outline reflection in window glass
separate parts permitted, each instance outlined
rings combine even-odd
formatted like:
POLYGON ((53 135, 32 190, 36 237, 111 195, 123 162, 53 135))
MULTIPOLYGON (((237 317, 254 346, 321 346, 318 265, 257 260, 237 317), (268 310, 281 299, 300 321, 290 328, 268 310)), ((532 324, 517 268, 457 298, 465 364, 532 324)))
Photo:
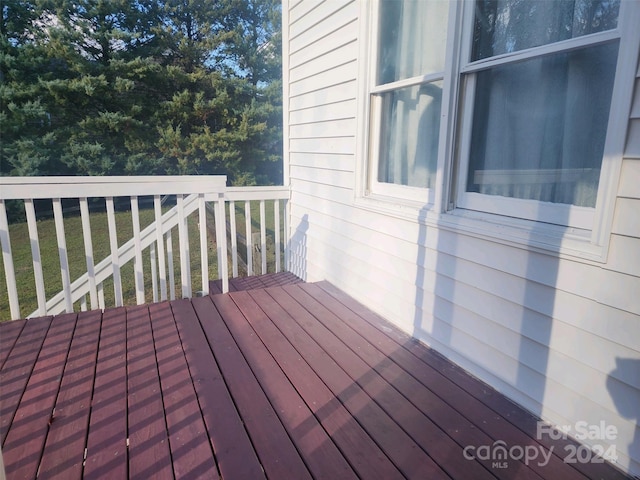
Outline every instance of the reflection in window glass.
POLYGON ((616 63, 618 43, 614 42, 488 69, 477 74, 467 191, 502 196, 594 207, 604 148, 616 63))
POLYGON ((476 5, 472 61, 512 52, 613 29, 617 27, 620 0, 496 0, 492 1, 478 0, 476 5))
POLYGON ((447 1, 441 0, 430 1, 420 0, 382 0, 380 3, 378 73, 377 84, 379 85, 417 76, 442 71, 444 67, 446 44, 446 31, 449 5, 447 1))
POLYGON ((442 82, 435 82, 396 90, 383 94, 382 123, 378 177, 379 182, 418 187, 433 187, 436 169, 442 93, 442 82))

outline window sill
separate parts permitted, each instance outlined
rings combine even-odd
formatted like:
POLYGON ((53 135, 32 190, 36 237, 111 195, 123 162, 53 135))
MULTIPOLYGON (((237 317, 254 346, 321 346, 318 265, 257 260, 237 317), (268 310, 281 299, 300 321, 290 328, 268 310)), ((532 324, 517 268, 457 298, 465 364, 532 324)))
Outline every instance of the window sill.
POLYGON ((428 212, 432 211, 433 207, 433 202, 424 202, 384 195, 377 193, 370 193, 365 195, 357 197, 355 201, 356 206, 381 214, 415 222, 416 221, 424 222, 428 212))
POLYGON ((461 209, 456 209, 445 214, 435 215, 432 222, 428 217, 427 222, 444 229, 479 237, 503 244, 534 251, 545 254, 591 263, 606 263, 606 245, 597 245, 591 242, 591 231, 504 216, 461 209))
POLYGON ((456 209, 443 214, 434 213, 432 203, 427 204, 375 194, 370 194, 356 198, 355 205, 366 210, 392 217, 458 233, 480 238, 516 248, 526 249, 540 253, 592 264, 605 264, 608 250, 607 245, 596 245, 591 242, 591 231, 559 226, 545 223, 462 209, 456 209))

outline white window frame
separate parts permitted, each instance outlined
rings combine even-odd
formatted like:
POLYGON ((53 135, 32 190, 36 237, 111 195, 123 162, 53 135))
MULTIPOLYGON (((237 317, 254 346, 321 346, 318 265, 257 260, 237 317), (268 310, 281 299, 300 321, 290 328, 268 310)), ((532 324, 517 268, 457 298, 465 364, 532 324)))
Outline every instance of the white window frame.
MULTIPOLYGON (((640 20, 640 5, 621 1, 617 29, 583 36, 542 46, 471 62, 462 62, 458 73, 462 90, 467 92, 460 97, 461 110, 458 128, 459 154, 458 159, 457 176, 454 180, 457 193, 454 200, 452 213, 469 218, 476 217, 484 221, 489 218, 506 226, 521 229, 536 230, 552 250, 569 251, 598 260, 605 260, 614 207, 631 104, 636 66, 627 60, 638 58, 639 44, 635 30, 640 20), (559 52, 608 43, 619 39, 619 48, 596 203, 594 208, 466 192, 469 152, 471 137, 471 121, 475 74, 488 68, 559 52)), ((472 1, 464 4, 463 19, 463 38, 460 59, 468 59, 471 55, 474 14, 472 1)))
POLYGON ((364 121, 359 129, 360 137, 368 139, 365 146, 361 146, 361 158, 367 158, 360 176, 358 188, 361 197, 365 197, 374 201, 431 209, 436 203, 436 188, 419 187, 382 182, 378 181, 382 119, 382 94, 405 88, 439 81, 443 82, 441 120, 438 138, 438 152, 435 185, 440 184, 447 135, 445 107, 449 105, 450 90, 447 71, 451 71, 449 64, 451 58, 450 51, 449 33, 453 27, 455 5, 450 4, 447 31, 447 51, 445 55, 445 66, 443 71, 409 78, 381 85, 376 85, 379 29, 379 1, 364 2, 361 12, 361 59, 366 59, 361 70, 361 91, 365 91, 364 100, 365 105, 360 105, 360 111, 364 111, 364 121))
MULTIPOLYGON (((378 86, 371 89, 370 95, 372 123, 370 133, 371 137, 370 174, 369 180, 371 192, 379 195, 426 203, 430 203, 430 187, 419 187, 383 182, 379 181, 379 162, 381 155, 380 148, 383 111, 383 99, 381 94, 392 92, 402 88, 410 87, 444 80, 444 71, 435 74, 416 77, 378 86)), ((440 137, 439 135, 438 152, 440 149, 440 137)))
MULTIPOLYGON (((587 230, 592 229, 594 217, 594 208, 485 194, 466 191, 469 162, 476 74, 494 67, 513 64, 520 61, 538 58, 552 54, 609 43, 621 39, 620 28, 583 36, 567 40, 506 54, 491 57, 462 65, 460 72, 464 85, 462 99, 462 115, 460 128, 461 136, 460 167, 457 182, 457 191, 456 206, 460 208, 512 217, 587 230)), ((465 16, 464 47, 460 57, 470 59, 472 44, 471 36, 472 32, 473 11, 465 16)), ((606 131, 610 130, 610 120, 606 131)), ((607 151, 605 140, 605 157, 607 151)))
MULTIPOLYGON (((622 0, 616 29, 473 62, 462 62, 470 56, 474 16, 474 1, 459 2, 454 0, 450 4, 440 130, 435 188, 427 189, 371 182, 377 178, 378 153, 376 146, 380 125, 376 124, 371 105, 374 94, 382 92, 375 87, 377 52, 377 2, 362 2, 360 21, 360 51, 359 110, 358 135, 362 140, 358 145, 356 155, 362 160, 356 175, 356 204, 364 208, 442 228, 490 239, 502 243, 589 261, 604 262, 606 258, 636 78, 637 60, 640 53, 640 38, 636 31, 640 21, 640 3, 622 0), (601 171, 595 208, 591 208, 520 199, 499 197, 500 208, 496 210, 493 196, 465 192, 471 129, 469 102, 473 103, 473 96, 462 94, 474 72, 518 58, 523 59, 562 50, 611 41, 620 37, 619 49, 601 171)), ((401 81, 412 84, 423 82, 422 77, 401 81)))

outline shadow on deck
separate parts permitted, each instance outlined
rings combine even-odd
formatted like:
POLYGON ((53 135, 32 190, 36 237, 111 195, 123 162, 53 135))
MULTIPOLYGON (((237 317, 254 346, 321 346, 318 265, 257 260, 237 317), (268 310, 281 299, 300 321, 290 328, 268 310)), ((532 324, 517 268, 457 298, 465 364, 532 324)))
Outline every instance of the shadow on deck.
POLYGON ((7 478, 207 478, 244 479, 365 478, 548 479, 627 478, 607 463, 570 464, 565 462, 569 439, 536 438, 537 419, 425 346, 407 336, 326 282, 306 285, 287 273, 232 283, 232 293, 155 304, 11 322, 0 325, 0 434, 7 478))

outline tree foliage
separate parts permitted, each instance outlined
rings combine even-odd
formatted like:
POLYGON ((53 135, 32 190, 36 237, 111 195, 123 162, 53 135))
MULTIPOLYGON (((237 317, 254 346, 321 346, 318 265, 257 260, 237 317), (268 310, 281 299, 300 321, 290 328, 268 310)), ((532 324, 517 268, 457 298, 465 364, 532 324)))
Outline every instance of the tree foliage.
POLYGON ((280 8, 278 0, 0 0, 2 15, 0 29, 0 175, 227 174, 233 184, 277 183, 281 179, 281 147, 280 8))

